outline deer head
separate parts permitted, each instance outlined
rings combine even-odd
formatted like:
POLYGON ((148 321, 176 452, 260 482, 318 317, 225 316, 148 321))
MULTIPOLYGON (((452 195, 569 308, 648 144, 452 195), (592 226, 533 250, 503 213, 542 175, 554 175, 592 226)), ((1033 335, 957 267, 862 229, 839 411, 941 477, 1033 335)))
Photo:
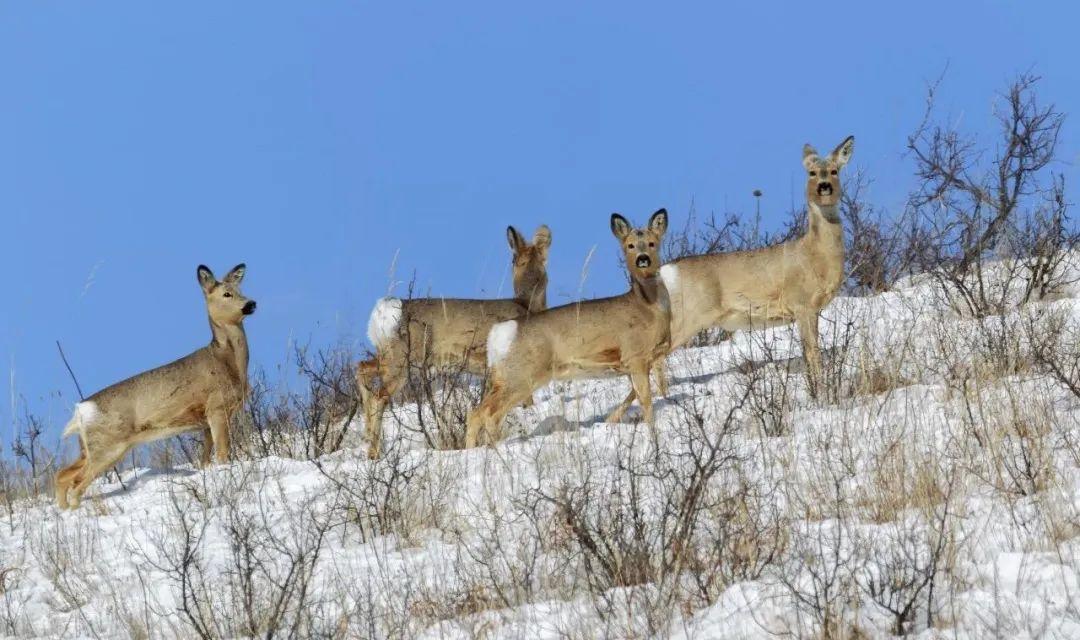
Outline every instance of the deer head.
POLYGON ((667 229, 668 219, 666 209, 660 209, 653 214, 645 228, 633 228, 627 219, 617 213, 611 215, 611 230, 620 243, 625 261, 632 280, 639 281, 654 277, 661 267, 660 252, 661 241, 667 229))
MULTIPOLYGON (((807 202, 820 208, 833 208, 839 203, 842 193, 839 172, 849 161, 853 152, 854 136, 849 136, 825 158, 820 157, 817 151, 809 144, 805 145, 803 151, 803 165, 808 173, 806 188, 807 202)), ((840 218, 836 218, 830 222, 838 222, 840 218)))
POLYGON ((513 284, 516 299, 525 302, 531 311, 543 310, 546 306, 547 275, 546 268, 548 253, 552 238, 550 229, 545 225, 541 225, 535 232, 531 243, 527 242, 523 236, 512 226, 508 226, 507 231, 508 242, 513 255, 513 284))
POLYGON ((204 265, 200 265, 197 270, 198 281, 203 291, 211 323, 215 325, 240 325, 245 316, 253 314, 256 307, 256 302, 245 297, 241 294, 239 286, 244 276, 246 268, 244 264, 240 264, 235 267, 220 281, 216 280, 212 271, 204 265))

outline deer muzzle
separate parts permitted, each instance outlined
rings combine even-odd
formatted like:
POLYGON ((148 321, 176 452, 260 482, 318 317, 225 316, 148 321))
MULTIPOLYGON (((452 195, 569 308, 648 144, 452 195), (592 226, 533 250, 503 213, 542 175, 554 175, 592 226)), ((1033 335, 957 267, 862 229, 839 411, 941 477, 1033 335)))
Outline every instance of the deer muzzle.
POLYGON ((646 254, 642 254, 637 257, 635 264, 639 268, 648 268, 651 264, 651 258, 646 254))
POLYGON ((253 314, 257 306, 255 300, 248 300, 244 305, 241 312, 245 315, 249 315, 253 314))

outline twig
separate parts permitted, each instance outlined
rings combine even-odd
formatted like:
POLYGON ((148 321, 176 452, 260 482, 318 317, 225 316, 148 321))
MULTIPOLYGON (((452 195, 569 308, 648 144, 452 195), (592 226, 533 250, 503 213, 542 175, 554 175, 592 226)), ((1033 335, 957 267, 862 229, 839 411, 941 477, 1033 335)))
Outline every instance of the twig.
POLYGON ((56 339, 56 343, 61 358, 76 388, 81 401, 85 401, 85 397, 77 380, 62 348, 60 341, 56 339))
MULTIPOLYGON (((56 344, 61 358, 76 388, 81 401, 85 401, 85 397, 74 373, 63 351, 60 341, 56 339, 56 344)), ((117 467, 113 466, 113 471, 116 475, 121 485, 122 489, 126 492, 127 488, 117 467)), ((134 467, 134 458, 133 460, 133 469, 134 467)))

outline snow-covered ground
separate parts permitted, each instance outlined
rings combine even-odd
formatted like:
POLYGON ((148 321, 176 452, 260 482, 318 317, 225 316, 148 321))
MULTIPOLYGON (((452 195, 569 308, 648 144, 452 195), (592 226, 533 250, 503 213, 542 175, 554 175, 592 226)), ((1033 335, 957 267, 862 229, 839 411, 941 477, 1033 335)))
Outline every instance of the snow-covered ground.
POLYGON ((646 425, 598 423, 629 389, 622 378, 554 384, 535 393, 535 405, 513 410, 506 440, 495 448, 464 451, 427 449, 416 434, 417 407, 401 406, 387 419, 385 459, 369 462, 360 443, 314 461, 265 458, 199 470, 182 468, 126 474, 125 485, 97 483, 79 511, 61 513, 45 499, 27 502, 0 517, 0 637, 240 637, 259 636, 356 638, 535 638, 658 637, 690 638, 881 637, 900 629, 920 638, 1080 638, 1080 399, 1036 357, 1055 352, 1066 366, 1080 349, 1073 339, 1080 308, 1074 292, 982 319, 966 318, 942 302, 929 279, 916 278, 873 298, 838 298, 823 314, 821 334, 828 356, 826 397, 811 399, 798 362, 799 339, 790 327, 737 335, 720 345, 679 351, 670 357, 671 389, 659 404, 656 433, 646 425))

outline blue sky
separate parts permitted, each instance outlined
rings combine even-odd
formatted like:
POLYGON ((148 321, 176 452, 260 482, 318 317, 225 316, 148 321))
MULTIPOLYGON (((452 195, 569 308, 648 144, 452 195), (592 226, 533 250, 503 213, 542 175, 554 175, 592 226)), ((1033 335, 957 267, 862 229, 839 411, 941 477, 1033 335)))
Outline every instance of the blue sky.
MULTIPOLYGON (((241 260, 249 265, 244 291, 260 305, 248 324, 254 366, 274 371, 287 362, 291 342, 362 341, 370 304, 388 289, 394 256, 399 281, 415 275, 420 290, 443 295, 488 296, 509 292, 504 227, 512 223, 529 234, 541 222, 553 227, 549 301, 577 298, 584 257, 596 246, 583 295, 612 294, 625 286, 607 224, 611 211, 639 220, 665 205, 679 227, 692 200, 700 212, 752 212, 752 189, 763 189, 762 212, 774 222, 796 201, 801 183, 800 150, 804 141, 829 149, 849 133, 857 136, 854 164, 873 176, 870 199, 895 211, 912 182, 910 161, 902 156, 905 137, 921 116, 925 84, 949 65, 941 100, 945 114, 987 139, 993 94, 1018 72, 1033 69, 1045 77, 1040 94, 1067 113, 1080 114, 1076 2, 1031 8, 1025 3, 703 3, 695 5, 584 3, 102 2, 0 2, 0 261, 7 284, 0 308, 0 358, 8 383, 0 411, 0 443, 11 440, 12 396, 59 427, 76 397, 53 343, 61 339, 86 392, 188 353, 210 339, 194 267, 205 262, 220 274, 241 260)), ((1061 170, 1077 178, 1078 145, 1069 120, 1061 170)))

